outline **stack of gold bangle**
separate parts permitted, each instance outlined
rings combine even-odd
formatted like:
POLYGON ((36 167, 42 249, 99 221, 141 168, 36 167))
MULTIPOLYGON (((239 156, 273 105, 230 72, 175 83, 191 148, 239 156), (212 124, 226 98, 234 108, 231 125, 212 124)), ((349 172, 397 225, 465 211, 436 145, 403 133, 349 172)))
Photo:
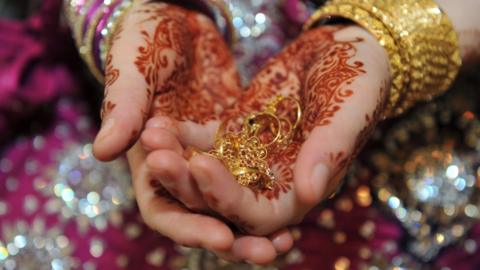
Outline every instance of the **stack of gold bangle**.
POLYGON ((385 112, 385 116, 392 116, 399 115, 418 101, 429 100, 447 90, 456 77, 461 64, 461 60, 457 36, 450 21, 446 15, 433 0, 331 0, 313 14, 305 25, 305 29, 309 29, 319 23, 337 17, 349 19, 370 31, 379 41, 388 53, 392 78, 392 85, 389 103, 385 112))

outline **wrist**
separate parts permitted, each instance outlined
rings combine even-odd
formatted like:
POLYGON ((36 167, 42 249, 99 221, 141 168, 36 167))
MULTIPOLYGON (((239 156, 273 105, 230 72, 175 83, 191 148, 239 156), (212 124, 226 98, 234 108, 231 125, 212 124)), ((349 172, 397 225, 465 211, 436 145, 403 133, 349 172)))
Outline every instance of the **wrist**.
POLYGON ((436 0, 437 3, 448 16, 450 19, 458 36, 461 55, 464 63, 468 65, 469 64, 478 63, 480 60, 480 16, 478 16, 478 10, 480 10, 480 1, 476 0, 463 0, 459 1, 443 0, 436 0))
POLYGON ((358 43, 357 44, 357 49, 362 62, 368 62, 368 66, 369 66, 373 69, 372 72, 378 75, 377 77, 382 81, 391 82, 391 74, 389 71, 389 59, 388 54, 384 47, 382 47, 376 37, 370 32, 362 27, 355 24, 352 24, 344 28, 336 33, 335 38, 338 41, 359 40, 363 41, 358 43))
POLYGON ((79 52, 84 61, 88 66, 91 72, 99 82, 103 82, 104 72, 104 66, 109 45, 110 40, 120 18, 132 4, 133 0, 121 0, 103 1, 99 0, 91 1, 84 1, 64 0, 64 10, 79 52))
POLYGON ((386 116, 397 116, 412 107, 416 102, 429 100, 445 92, 454 80, 461 65, 461 58, 457 35, 451 21, 433 0, 408 0, 388 1, 366 0, 362 1, 346 0, 332 0, 312 14, 305 26, 307 29, 319 23, 331 22, 336 19, 350 20, 370 31, 387 51, 390 62, 390 71, 392 75, 389 103, 385 112, 386 116))
POLYGON ((371 97, 372 100, 381 100, 387 102, 390 95, 392 77, 389 56, 385 48, 381 46, 378 40, 372 33, 360 26, 352 24, 335 33, 335 40, 340 41, 361 40, 361 42, 356 43, 357 56, 354 61, 362 62, 367 75, 363 76, 359 79, 365 87, 367 91, 375 93, 371 97), (382 88, 382 92, 378 90, 382 88))

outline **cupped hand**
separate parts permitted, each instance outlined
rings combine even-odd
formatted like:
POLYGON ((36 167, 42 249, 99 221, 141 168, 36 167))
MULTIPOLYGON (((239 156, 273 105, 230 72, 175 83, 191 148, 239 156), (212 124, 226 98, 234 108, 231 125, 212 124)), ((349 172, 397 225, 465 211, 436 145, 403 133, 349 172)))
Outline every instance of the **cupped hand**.
MULTIPOLYGON (((132 146, 127 155, 131 170, 135 192, 140 211, 147 225, 180 244, 210 249, 222 257, 231 260, 247 260, 257 263, 264 263, 272 260, 276 255, 289 249, 292 244, 292 237, 286 229, 271 235, 269 238, 237 235, 223 222, 215 218, 191 212, 180 202, 174 199, 166 188, 162 187, 156 179, 151 177, 145 166, 146 151, 136 142, 146 120, 153 116, 166 116, 177 121, 182 121, 188 125, 203 127, 211 119, 216 119, 225 107, 229 106, 237 99, 240 90, 238 77, 232 57, 227 46, 209 18, 194 11, 184 9, 173 5, 136 1, 118 26, 113 37, 113 45, 107 57, 105 81, 105 96, 102 108, 102 128, 95 141, 94 148, 95 156, 102 160, 111 160, 132 146)), ((198 191, 192 200, 194 206, 200 207, 205 204, 198 191)))
POLYGON ((142 136, 143 143, 151 149, 155 149, 147 158, 147 163, 153 175, 159 176, 171 190, 177 190, 176 198, 184 202, 189 201, 189 189, 199 192, 210 209, 234 223, 246 232, 257 235, 265 235, 279 229, 299 222, 308 211, 335 190, 349 165, 366 141, 381 117, 390 84, 389 68, 386 53, 373 36, 361 28, 354 26, 324 26, 304 33, 268 63, 256 77, 237 103, 224 114, 226 118, 260 111, 273 98, 278 95, 297 97, 301 103, 303 115, 296 134, 288 147, 267 159, 276 178, 272 189, 257 190, 239 185, 229 170, 218 160, 208 155, 195 155, 187 162, 178 149, 172 151, 155 142, 158 136, 166 137, 165 133, 173 130, 171 140, 182 143, 195 141, 191 137, 201 138, 201 144, 192 146, 208 149, 213 146, 215 129, 220 122, 192 130, 180 122, 166 124, 166 119, 161 117, 150 120, 149 125, 164 127, 162 135, 152 129, 147 129, 142 136))
POLYGON ((235 101, 239 93, 239 78, 230 52, 211 19, 197 12, 179 7, 175 5, 155 3, 145 0, 135 2, 120 21, 112 35, 112 46, 106 58, 105 77, 105 95, 101 110, 102 127, 94 143, 94 155, 101 160, 111 160, 128 150, 138 138, 147 119, 153 115, 167 115, 179 120, 187 120, 202 123, 215 116, 235 101))

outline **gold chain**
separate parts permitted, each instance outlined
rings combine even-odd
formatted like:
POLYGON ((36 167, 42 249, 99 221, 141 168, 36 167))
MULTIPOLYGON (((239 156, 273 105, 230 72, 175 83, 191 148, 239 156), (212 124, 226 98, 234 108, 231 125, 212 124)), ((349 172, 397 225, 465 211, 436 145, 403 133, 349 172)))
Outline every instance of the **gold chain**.
POLYGON ((218 128, 214 149, 208 153, 223 162, 234 176, 239 184, 253 188, 262 189, 272 189, 274 185, 275 179, 273 172, 269 166, 268 161, 272 154, 278 153, 289 145, 301 120, 302 112, 299 101, 292 97, 277 96, 266 105, 263 111, 251 114, 246 117, 239 132, 226 132, 226 121, 218 128), (293 102, 296 109, 295 121, 291 121, 287 116, 281 116, 280 105, 288 101, 293 102))

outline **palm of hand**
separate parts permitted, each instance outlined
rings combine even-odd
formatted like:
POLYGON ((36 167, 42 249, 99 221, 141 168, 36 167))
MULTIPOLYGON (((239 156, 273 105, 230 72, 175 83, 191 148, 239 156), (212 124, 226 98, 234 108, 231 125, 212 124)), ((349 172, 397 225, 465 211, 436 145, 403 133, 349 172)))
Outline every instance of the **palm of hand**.
MULTIPOLYGON (((114 158, 134 144, 127 154, 131 169, 138 205, 146 223, 151 227, 180 244, 207 248, 227 259, 236 260, 246 259, 258 263, 264 263, 272 260, 278 252, 282 252, 290 248, 292 240, 287 231, 272 235, 270 239, 263 237, 234 236, 228 226, 214 218, 193 213, 171 196, 172 190, 168 190, 151 176, 145 164, 146 152, 136 140, 147 118, 154 116, 163 116, 186 123, 192 128, 202 128, 213 119, 217 119, 224 108, 234 102, 239 93, 239 80, 230 52, 211 21, 198 13, 169 5, 138 1, 128 13, 114 35, 114 42, 107 59, 105 81, 105 97, 102 109, 103 127, 96 140, 94 146, 96 157, 104 160, 114 158), (259 247, 263 252, 256 252, 250 247, 259 247), (132 43, 141 45, 131 47, 132 43)), ((164 130, 165 140, 160 140, 160 144, 174 146, 173 135, 164 130)), ((180 161, 175 165, 186 165, 180 161)))
POLYGON ((103 160, 110 159, 129 148, 137 139, 144 123, 149 117, 163 115, 179 120, 190 120, 196 123, 202 123, 215 118, 228 106, 235 101, 239 93, 239 78, 230 52, 210 19, 196 12, 186 10, 172 5, 144 3, 138 2, 117 27, 113 37, 114 42, 106 61, 105 92, 101 115, 105 124, 116 120, 114 130, 122 132, 110 132, 107 142, 101 132, 97 138, 94 149, 97 157, 103 160), (135 48, 132 43, 141 44, 135 48))
MULTIPOLYGON (((118 27, 111 53, 107 58, 106 79, 106 95, 103 108, 104 126, 95 143, 96 156, 102 159, 109 159, 123 152, 128 142, 134 143, 147 117, 161 116, 160 121, 153 119, 142 137, 144 145, 150 150, 155 149, 149 156, 138 142, 128 153, 139 207, 147 223, 178 243, 218 250, 230 249, 235 258, 249 259, 258 262, 271 260, 275 253, 281 251, 266 238, 238 237, 232 247, 233 235, 228 227, 214 218, 193 213, 186 208, 215 212, 252 234, 265 234, 299 221, 306 211, 320 199, 312 193, 311 184, 304 182, 311 176, 304 173, 313 167, 312 162, 324 162, 335 174, 343 168, 376 122, 384 95, 381 90, 373 90, 357 100, 364 103, 353 117, 343 110, 343 103, 351 102, 353 90, 366 70, 356 59, 357 47, 363 43, 362 39, 335 40, 338 28, 325 28, 308 32, 299 38, 260 72, 240 100, 224 113, 225 108, 236 101, 239 92, 238 79, 231 56, 212 23, 200 14, 163 4, 149 4, 139 2, 124 20, 124 27, 118 27), (215 131, 223 117, 257 111, 273 97, 280 94, 295 96, 302 101, 304 117, 294 140, 287 149, 272 157, 268 161, 276 176, 275 186, 269 191, 255 191, 238 185, 228 170, 217 160, 201 155, 187 161, 184 157, 186 145, 206 150, 212 146, 215 131), (319 147, 317 141, 335 139, 340 135, 347 143, 319 147), (344 118, 352 122, 343 134, 338 126, 344 118), (255 257, 258 252, 249 252, 253 246, 262 247, 264 257, 255 257), (328 126, 330 136, 321 136, 328 126), (132 48, 132 42, 142 45, 132 48), (312 154, 313 149, 321 154, 312 154)), ((366 86, 379 89, 388 85, 385 81, 375 80, 366 86)), ((388 70, 388 64, 380 63, 376 70, 388 70)), ((334 173, 324 173, 323 178, 331 177, 334 173)))
MULTIPOLYGON (((279 55, 270 61, 255 78, 246 92, 235 106, 227 111, 225 115, 246 115, 251 112, 260 111, 275 95, 292 96, 300 99, 303 109, 303 117, 292 141, 287 147, 274 155, 270 155, 267 161, 275 176, 274 184, 272 189, 257 190, 238 186, 232 176, 214 160, 205 157, 193 159, 190 164, 201 190, 206 196, 207 204, 248 232, 262 235, 271 231, 300 221, 312 205, 300 204, 295 191, 294 172, 297 157, 303 144, 315 127, 329 124, 336 112, 340 110, 343 102, 353 94, 353 90, 349 86, 357 77, 365 73, 362 63, 350 60, 357 54, 353 43, 361 41, 355 40, 348 42, 334 42, 334 32, 321 32, 317 31, 303 36, 289 46, 279 55)), ((331 153, 334 165, 337 171, 346 166, 351 155, 340 153, 331 153)))
MULTIPOLYGON (((364 97, 354 96, 354 89, 361 86, 361 80, 367 72, 363 63, 357 60, 358 47, 364 42, 362 37, 340 41, 335 37, 341 28, 324 28, 305 33, 269 62, 255 78, 247 90, 235 105, 222 114, 222 119, 229 119, 233 117, 259 111, 274 97, 279 95, 296 97, 300 100, 303 108, 302 120, 292 142, 284 150, 269 157, 267 161, 275 176, 276 180, 271 190, 258 190, 240 186, 232 175, 221 162, 209 156, 201 155, 191 158, 187 169, 191 175, 185 178, 176 177, 176 181, 170 181, 171 190, 185 189, 184 185, 192 185, 192 189, 199 190, 208 207, 249 233, 263 235, 300 221, 305 213, 318 202, 327 190, 332 190, 339 182, 328 180, 342 173, 368 137, 379 118, 385 95, 386 82, 378 80, 371 84, 379 90, 366 93, 364 97), (314 167, 311 162, 319 162, 325 169, 312 173, 317 178, 322 178, 324 187, 313 186, 309 181, 312 176, 305 173, 307 167, 314 167), (354 116, 342 106, 349 102, 355 102, 354 109, 354 116), (320 144, 322 139, 335 139, 335 143, 320 144), (347 122, 347 127, 342 127, 343 122, 347 122), (339 143, 338 137, 345 139, 339 143), (362 99, 367 101, 364 105, 362 99)), ((160 172, 157 176, 170 179, 175 173, 158 162, 163 158, 169 158, 160 150, 152 153, 147 162, 154 171, 160 172)), ((187 201, 188 194, 175 192, 183 203, 187 201)), ((151 145, 148 140, 155 135, 147 131, 144 142, 151 145)), ((213 145, 213 136, 210 136, 206 145, 213 145)), ((209 130, 206 134, 214 134, 214 130, 209 130)), ((182 137, 189 137, 184 134, 179 136, 180 142, 182 137)))

